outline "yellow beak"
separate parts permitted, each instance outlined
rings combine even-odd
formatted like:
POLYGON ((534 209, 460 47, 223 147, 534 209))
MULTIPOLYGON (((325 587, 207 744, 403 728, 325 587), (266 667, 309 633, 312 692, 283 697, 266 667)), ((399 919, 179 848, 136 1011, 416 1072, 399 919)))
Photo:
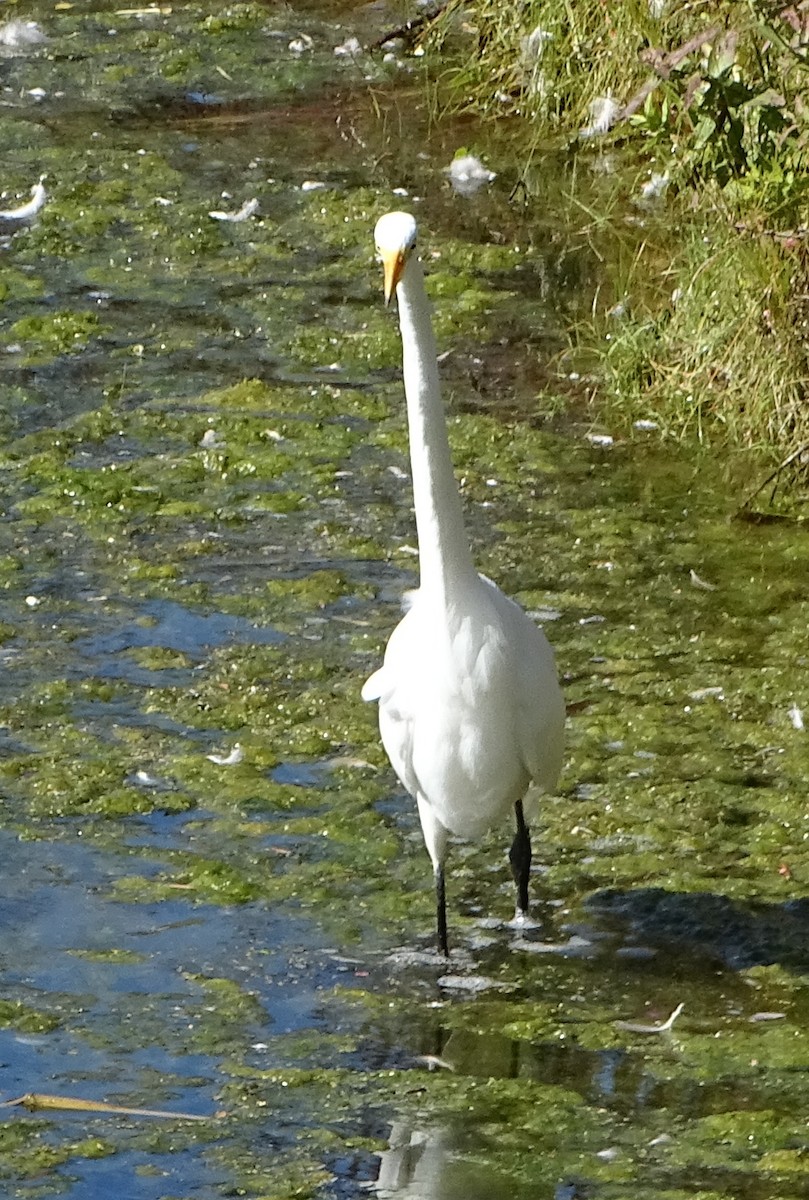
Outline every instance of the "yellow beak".
POLYGON ((405 262, 405 257, 402 251, 391 251, 381 250, 380 257, 383 268, 383 280, 385 304, 388 304, 401 277, 405 262))

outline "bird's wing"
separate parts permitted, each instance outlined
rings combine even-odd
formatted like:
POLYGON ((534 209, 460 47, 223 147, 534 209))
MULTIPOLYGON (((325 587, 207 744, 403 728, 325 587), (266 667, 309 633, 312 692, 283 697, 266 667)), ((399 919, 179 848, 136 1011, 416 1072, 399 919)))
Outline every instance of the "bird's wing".
MULTIPOLYGON (((391 673, 387 672, 384 665, 373 673, 366 681, 361 691, 361 697, 363 701, 368 702, 382 699, 386 692, 390 688, 391 673)), ((414 589, 404 592, 401 598, 401 608, 405 615, 415 606, 419 596, 419 589, 414 589)), ((397 632, 395 629, 391 638, 395 652, 396 642, 395 637, 397 632)), ((391 653, 390 644, 386 654, 386 661, 391 653)), ((392 682, 395 682, 395 674, 392 682)))
POLYGON ((553 792, 562 766, 564 744, 565 707, 557 676, 553 651, 541 633, 533 645, 533 652, 521 658, 517 689, 520 700, 516 713, 517 740, 525 765, 532 780, 545 791, 553 792))
POLYGON ((419 592, 408 593, 409 609, 393 632, 386 647, 384 663, 366 682, 361 693, 363 700, 379 700, 379 723, 383 744, 396 774, 401 782, 411 795, 416 795, 420 788, 413 765, 414 725, 420 708, 418 687, 413 686, 422 679, 420 648, 422 644, 420 615, 417 603, 419 592))
POLYGON ((374 672, 366 681, 361 690, 361 697, 363 701, 367 702, 379 700, 385 692, 385 671, 383 666, 374 672))
POLYGON ((559 685, 554 653, 544 634, 527 614, 488 579, 481 576, 490 589, 490 599, 497 610, 506 639, 512 653, 508 699, 519 753, 529 777, 545 791, 552 791, 561 769, 563 755, 565 710, 563 697, 559 685))
MULTIPOLYGON (((527 770, 533 782, 538 785, 546 792, 553 792, 562 766, 564 747, 565 708, 563 698, 555 679, 544 673, 531 681, 530 694, 530 704, 523 705, 517 715, 517 741, 527 770)), ((553 657, 548 646, 548 657, 553 665, 553 657)), ((524 694, 529 694, 526 688, 524 694)))

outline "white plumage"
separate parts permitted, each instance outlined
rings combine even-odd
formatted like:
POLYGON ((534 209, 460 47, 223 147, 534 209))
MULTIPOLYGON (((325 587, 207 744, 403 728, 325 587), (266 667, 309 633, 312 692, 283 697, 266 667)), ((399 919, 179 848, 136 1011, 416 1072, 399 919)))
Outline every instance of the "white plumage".
POLYGON ((564 708, 552 651, 546 639, 518 605, 477 572, 472 563, 452 467, 438 377, 435 345, 421 267, 415 251, 417 228, 412 215, 389 212, 376 223, 376 245, 384 267, 386 301, 397 291, 420 563, 420 588, 407 598, 408 610, 388 641, 383 666, 368 679, 362 691, 363 700, 378 700, 381 739, 397 776, 417 802, 423 833, 435 872, 439 949, 448 954, 444 870, 449 834, 475 840, 514 809, 518 829, 510 854, 518 895, 518 915, 527 912, 531 848, 521 803, 531 781, 547 792, 555 787, 563 754, 564 708))

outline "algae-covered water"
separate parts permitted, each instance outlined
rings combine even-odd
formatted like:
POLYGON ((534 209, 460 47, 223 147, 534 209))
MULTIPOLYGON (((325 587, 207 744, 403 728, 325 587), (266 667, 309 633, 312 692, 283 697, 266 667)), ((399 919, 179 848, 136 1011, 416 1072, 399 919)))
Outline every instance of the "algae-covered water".
POLYGON ((0 254, 0 467, 4 510, 0 530, 0 922, 0 1099, 37 1094, 178 1113, 177 1119, 89 1111, 5 1108, 0 1126, 0 1187, 8 1197, 149 1200, 386 1196, 439 1200, 503 1197, 806 1197, 809 1081, 809 862, 806 587, 809 545, 800 527, 741 523, 717 462, 639 430, 635 441, 591 439, 580 391, 564 332, 569 315, 587 308, 605 269, 591 237, 593 207, 622 188, 589 162, 534 156, 529 193, 519 189, 510 129, 432 122, 419 60, 346 50, 400 23, 402 12, 334 5, 133 8, 75 3, 2 14, 39 22, 49 41, 5 50, 1 117, 3 209, 16 208, 42 174, 49 198, 31 227, 6 228, 0 254), (556 649, 569 706, 569 755, 558 796, 545 802, 534 830, 536 930, 514 931, 504 829, 477 847, 453 846, 449 883, 452 960, 434 956, 431 876, 412 805, 397 788, 360 695, 416 575, 396 318, 383 308, 370 234, 377 215, 405 203, 419 212, 450 413, 451 440, 478 563, 542 621, 556 649), (454 196, 443 169, 462 144, 483 154, 499 178, 474 198, 454 196))

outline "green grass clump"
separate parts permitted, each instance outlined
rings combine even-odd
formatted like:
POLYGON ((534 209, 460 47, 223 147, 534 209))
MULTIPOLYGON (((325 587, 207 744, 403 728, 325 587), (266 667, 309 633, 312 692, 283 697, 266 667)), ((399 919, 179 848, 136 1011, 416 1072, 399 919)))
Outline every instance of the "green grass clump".
POLYGON ((742 236, 717 221, 691 230, 675 263, 665 272, 673 286, 667 297, 643 295, 645 281, 637 277, 629 287, 638 300, 626 313, 604 317, 600 322, 602 377, 613 416, 655 420, 667 436, 694 436, 702 442, 719 443, 771 453, 771 449, 809 441, 809 421, 804 400, 807 371, 805 338, 793 288, 803 269, 798 255, 765 233, 742 236))
MULTIPOLYGON (((610 99, 615 109, 603 132, 614 129, 622 138, 633 132, 688 170, 730 178, 793 156, 795 168, 806 165, 807 115, 803 101, 809 69, 798 21, 790 8, 775 12, 746 0, 702 0, 686 5, 638 0, 611 6, 596 0, 554 0, 505 5, 496 0, 477 0, 465 9, 465 28, 472 31, 465 61, 444 77, 452 103, 488 111, 526 114, 543 134, 554 127, 569 136, 594 135, 592 103, 610 99)), ((450 4, 434 35, 439 40, 451 29, 457 5, 450 4)), ((805 183, 797 176, 780 182, 805 193, 805 183)))
MULTIPOLYGON (((477 0, 465 13, 467 27, 475 37, 466 60, 448 75, 449 91, 456 103, 505 114, 517 112, 557 127, 585 122, 589 101, 596 95, 613 94, 618 84, 629 89, 640 87, 646 72, 637 54, 651 40, 658 25, 644 2, 607 5, 591 0, 574 4, 566 0, 508 5, 495 0, 477 0)), ((445 38, 453 24, 453 4, 437 32, 445 38)))
MULTIPOLYGON (((571 161, 617 174, 617 155, 637 172, 635 190, 612 195, 607 212, 586 206, 603 278, 592 305, 595 318, 580 323, 577 340, 594 369, 598 402, 606 401, 608 422, 653 419, 666 436, 687 437, 756 454, 760 480, 773 471, 777 482, 803 485, 809 454, 806 384, 807 379, 805 214, 809 188, 809 113, 805 101, 809 70, 804 27, 795 10, 733 0, 687 4, 636 2, 609 6, 598 0, 531 0, 518 6, 477 0, 464 9, 466 40, 458 68, 441 73, 449 105, 496 114, 519 114, 531 120, 520 196, 540 214, 543 193, 537 179, 548 145, 576 151, 571 161)), ((456 5, 450 3, 431 35, 435 45, 459 29, 456 5)))

